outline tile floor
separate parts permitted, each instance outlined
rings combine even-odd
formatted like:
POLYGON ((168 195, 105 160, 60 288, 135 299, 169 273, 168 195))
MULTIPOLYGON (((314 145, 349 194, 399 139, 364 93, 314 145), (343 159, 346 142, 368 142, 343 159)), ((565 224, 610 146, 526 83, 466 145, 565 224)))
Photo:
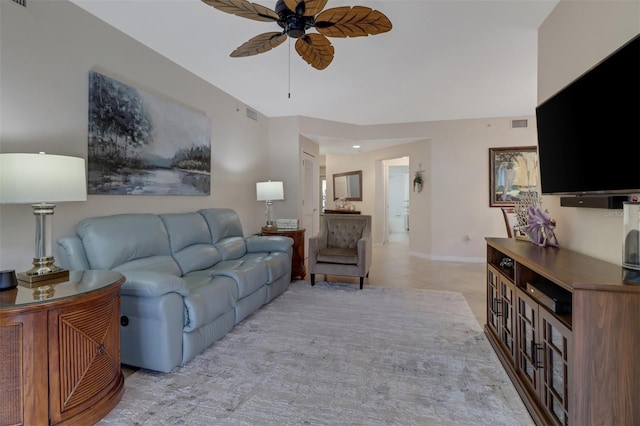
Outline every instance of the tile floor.
MULTIPOLYGON (((433 261, 409 255, 409 245, 406 234, 392 234, 390 241, 382 245, 373 247, 372 267, 369 274, 369 278, 364 281, 365 286, 374 286, 454 291, 462 293, 481 327, 484 327, 486 320, 486 263, 478 263, 442 261, 433 261)), ((359 278, 336 276, 328 275, 328 281, 353 283, 358 284, 359 278)), ((317 275, 316 281, 324 281, 324 275, 317 275)))
MULTIPOLYGON (((486 267, 484 263, 455 262, 445 261, 433 261, 409 255, 409 245, 406 234, 400 233, 392 236, 389 242, 373 248, 372 268, 365 282, 365 286, 374 286, 454 291, 462 293, 481 327, 484 327, 486 316, 486 287, 485 282, 486 267)), ((359 277, 350 277, 334 276, 328 275, 327 280, 331 282, 345 282, 359 285, 359 277)), ((133 373, 136 369, 123 366, 123 372, 125 376, 133 373)), ((324 275, 318 275, 315 280, 320 281, 325 280, 324 275)))

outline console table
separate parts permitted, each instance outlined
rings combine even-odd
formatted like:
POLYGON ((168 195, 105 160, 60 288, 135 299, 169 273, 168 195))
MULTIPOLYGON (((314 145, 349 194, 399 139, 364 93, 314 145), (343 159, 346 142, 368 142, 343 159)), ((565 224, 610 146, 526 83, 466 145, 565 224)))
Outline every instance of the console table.
POLYGON ((265 235, 282 236, 286 236, 292 238, 293 242, 292 272, 291 279, 298 277, 303 280, 306 275, 306 270, 304 262, 305 256, 304 244, 305 238, 305 229, 288 229, 264 230, 261 232, 265 235))
POLYGON ((361 212, 356 210, 339 210, 341 209, 335 210, 330 209, 326 209, 322 212, 325 214, 361 214, 361 212))
POLYGON ((577 426, 602 425, 640 425, 640 364, 637 357, 640 344, 640 285, 624 284, 622 267, 563 248, 537 246, 529 242, 508 238, 487 238, 487 319, 485 333, 537 425, 577 426), (556 301, 563 299, 570 303, 570 309, 559 305, 546 295, 554 293, 556 301))
POLYGON ((0 390, 0 425, 94 424, 107 414, 120 400, 124 392, 124 379, 120 364, 120 299, 119 290, 124 281, 122 274, 112 271, 70 271, 69 281, 35 288, 18 287, 0 292, 0 374, 2 386, 0 390))

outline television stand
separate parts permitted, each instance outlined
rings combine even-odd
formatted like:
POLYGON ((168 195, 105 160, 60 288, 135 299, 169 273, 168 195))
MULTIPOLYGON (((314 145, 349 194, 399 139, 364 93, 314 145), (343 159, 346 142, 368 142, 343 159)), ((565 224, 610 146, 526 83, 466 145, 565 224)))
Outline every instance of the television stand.
POLYGON ((487 318, 485 333, 536 424, 564 426, 615 425, 640 425, 640 365, 637 352, 640 345, 640 285, 624 284, 622 267, 569 250, 555 247, 539 247, 527 241, 505 238, 487 238, 487 318), (544 296, 568 293, 569 299, 563 297, 563 305, 552 303, 544 296), (568 299, 571 311, 565 308, 568 299), (536 294, 539 288, 543 294, 536 294))

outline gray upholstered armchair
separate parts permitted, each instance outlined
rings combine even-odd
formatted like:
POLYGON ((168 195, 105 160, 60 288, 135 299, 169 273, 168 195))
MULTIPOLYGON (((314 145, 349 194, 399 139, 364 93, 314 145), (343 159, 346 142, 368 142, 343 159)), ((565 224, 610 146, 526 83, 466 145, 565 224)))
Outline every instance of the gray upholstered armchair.
POLYGON ((326 214, 321 217, 321 221, 319 233, 309 239, 309 249, 308 264, 311 281, 311 286, 315 285, 315 273, 327 275, 354 276, 360 277, 360 289, 363 288, 364 277, 368 277, 372 256, 371 223, 371 216, 367 215, 345 214, 326 214))

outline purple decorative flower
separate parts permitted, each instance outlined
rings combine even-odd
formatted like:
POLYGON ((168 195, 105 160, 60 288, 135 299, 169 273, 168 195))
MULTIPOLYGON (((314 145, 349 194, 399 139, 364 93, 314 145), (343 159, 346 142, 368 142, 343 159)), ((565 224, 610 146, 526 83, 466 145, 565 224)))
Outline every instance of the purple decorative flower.
POLYGON ((554 231, 556 224, 555 220, 551 219, 547 212, 542 210, 539 206, 532 206, 534 205, 528 207, 528 218, 527 225, 522 229, 525 233, 534 244, 541 246, 558 246, 558 241, 554 233, 554 231))

